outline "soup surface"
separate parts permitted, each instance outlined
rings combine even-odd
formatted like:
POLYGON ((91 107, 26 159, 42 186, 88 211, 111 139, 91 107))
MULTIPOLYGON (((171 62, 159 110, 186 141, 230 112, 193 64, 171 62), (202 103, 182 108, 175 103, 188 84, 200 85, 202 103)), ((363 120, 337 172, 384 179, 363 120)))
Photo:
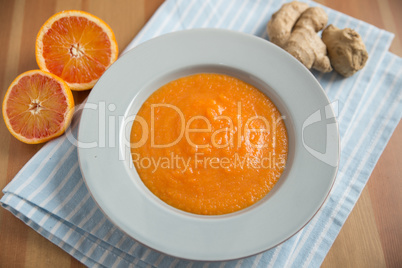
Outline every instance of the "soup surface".
POLYGON ((131 151, 133 162, 141 179, 151 192, 171 206, 191 213, 207 215, 217 215, 230 213, 246 208, 263 198, 274 187, 285 167, 288 149, 288 141, 286 128, 280 113, 270 99, 253 86, 229 75, 202 73, 176 79, 161 87, 148 98, 138 112, 131 131, 131 151))

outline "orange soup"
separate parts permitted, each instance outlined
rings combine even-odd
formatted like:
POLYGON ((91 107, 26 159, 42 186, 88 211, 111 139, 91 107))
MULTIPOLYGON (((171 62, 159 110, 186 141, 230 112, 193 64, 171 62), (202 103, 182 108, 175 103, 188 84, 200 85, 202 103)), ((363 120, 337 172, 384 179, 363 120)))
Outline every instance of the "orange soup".
POLYGON ((253 86, 238 79, 227 75, 202 73, 180 78, 161 87, 148 98, 140 109, 134 121, 130 138, 132 159, 140 178, 152 193, 171 206, 191 213, 207 215, 217 215, 231 213, 248 207, 263 198, 273 187, 280 177, 285 167, 288 149, 287 131, 280 113, 271 100, 253 86))

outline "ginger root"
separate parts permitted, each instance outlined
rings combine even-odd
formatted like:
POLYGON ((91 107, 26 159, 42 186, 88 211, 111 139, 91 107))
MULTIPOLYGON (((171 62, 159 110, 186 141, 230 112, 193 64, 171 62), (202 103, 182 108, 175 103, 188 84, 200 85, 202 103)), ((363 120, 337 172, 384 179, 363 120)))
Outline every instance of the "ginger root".
POLYGON ((266 30, 271 42, 283 48, 289 38, 291 34, 292 29, 294 25, 300 16, 308 7, 306 3, 294 1, 289 3, 284 4, 277 12, 273 14, 271 20, 268 22, 266 30))
POLYGON ((307 4, 295 1, 293 1, 282 6, 272 17, 267 26, 267 33, 271 42, 279 46, 284 49, 296 58, 309 69, 313 68, 323 72, 330 72, 332 69, 327 53, 326 46, 317 34, 317 32, 323 29, 327 23, 328 17, 324 10, 318 7, 313 7, 309 8, 307 4))
POLYGON ((346 28, 342 30, 330 24, 322 33, 322 40, 326 45, 328 49, 328 53, 333 67, 337 72, 346 77, 348 77, 352 75, 359 70, 363 68, 368 58, 368 54, 366 50, 365 46, 359 34, 350 28, 346 28))
POLYGON ((296 23, 289 39, 284 47, 284 49, 296 58, 309 69, 313 68, 322 72, 328 72, 332 71, 331 63, 327 55, 327 49, 324 43, 317 34, 317 32, 323 29, 327 23, 328 17, 324 10, 319 7, 311 7, 302 13, 299 19, 296 23))

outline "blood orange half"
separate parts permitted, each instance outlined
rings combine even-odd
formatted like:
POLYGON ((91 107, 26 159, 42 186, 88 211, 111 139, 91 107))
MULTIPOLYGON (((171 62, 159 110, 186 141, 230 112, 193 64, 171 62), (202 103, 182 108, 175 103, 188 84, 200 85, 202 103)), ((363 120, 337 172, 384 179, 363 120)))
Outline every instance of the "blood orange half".
POLYGON ((49 18, 41 28, 37 36, 35 49, 37 62, 40 69, 54 74, 60 77, 69 85, 72 90, 84 90, 92 88, 96 82, 109 66, 117 59, 118 53, 118 48, 114 33, 108 25, 100 19, 86 12, 74 10, 70 10, 57 13, 49 18))
POLYGON ((2 107, 3 117, 8 129, 14 137, 23 142, 30 144, 37 144, 47 141, 63 134, 66 129, 70 124, 74 110, 74 101, 72 93, 67 84, 61 79, 53 74, 38 70, 32 70, 19 75, 10 85, 5 95, 2 107))

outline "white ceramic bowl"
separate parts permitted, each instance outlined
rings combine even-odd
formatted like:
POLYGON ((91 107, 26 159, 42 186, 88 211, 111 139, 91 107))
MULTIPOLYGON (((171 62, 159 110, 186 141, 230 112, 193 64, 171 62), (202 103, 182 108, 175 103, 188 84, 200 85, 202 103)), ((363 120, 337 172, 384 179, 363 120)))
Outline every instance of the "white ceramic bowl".
POLYGON ((84 108, 79 129, 79 162, 87 186, 93 197, 108 218, 128 235, 149 247, 173 256, 189 259, 215 261, 246 257, 269 249, 286 240, 298 231, 314 216, 325 200, 334 182, 339 158, 339 135, 334 113, 324 92, 316 80, 307 69, 283 50, 263 39, 242 33, 215 29, 197 29, 171 33, 145 42, 124 55, 105 72, 92 91, 84 108), (285 118, 288 133, 289 147, 287 166, 278 183, 268 195, 253 206, 235 213, 219 216, 204 216, 187 213, 174 208, 161 201, 144 186, 132 164, 128 142, 133 118, 143 103, 154 91, 167 82, 190 74, 207 72, 222 73, 236 77, 257 87, 272 100, 285 118))

